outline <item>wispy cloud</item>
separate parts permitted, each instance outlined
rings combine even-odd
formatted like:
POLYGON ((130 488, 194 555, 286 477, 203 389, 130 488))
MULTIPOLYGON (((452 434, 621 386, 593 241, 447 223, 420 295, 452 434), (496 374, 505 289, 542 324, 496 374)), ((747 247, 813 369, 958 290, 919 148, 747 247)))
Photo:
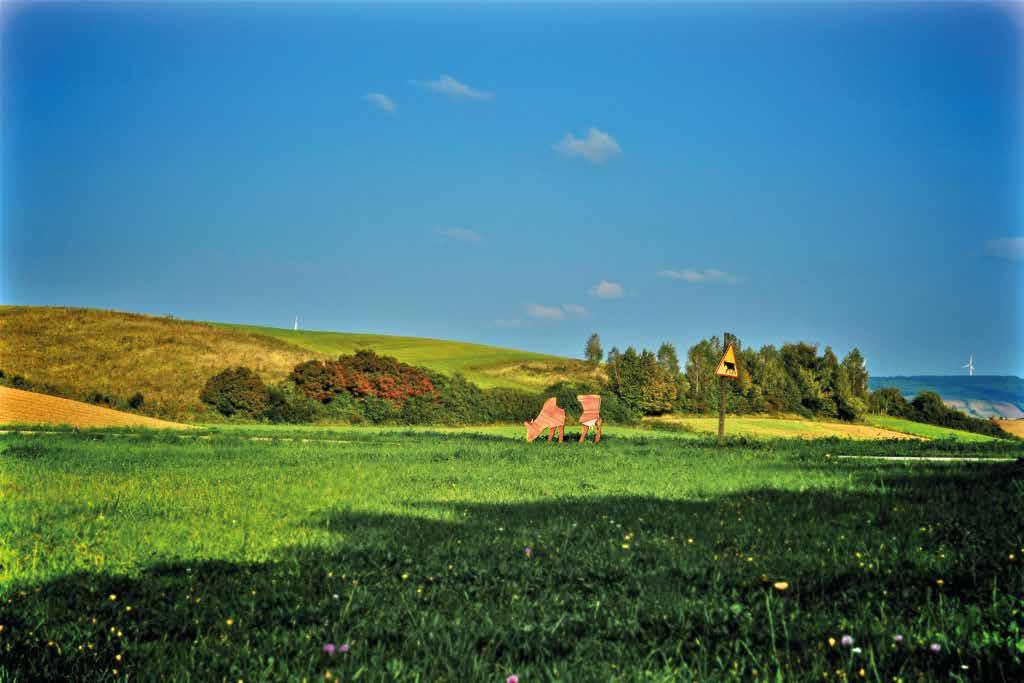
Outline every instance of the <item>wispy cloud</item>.
POLYGON ((991 256, 1017 262, 1024 261, 1024 237, 1007 238, 987 241, 985 244, 985 252, 991 256))
POLYGON ((482 238, 478 233, 472 230, 459 228, 448 228, 446 229, 440 229, 436 230, 437 234, 457 241, 472 242, 479 242, 482 238))
POLYGON ((419 81, 412 81, 413 84, 426 88, 434 92, 456 99, 489 100, 493 98, 493 94, 489 92, 478 90, 460 82, 451 76, 443 73, 438 80, 419 81))
POLYGON ((583 317, 589 315, 589 311, 584 306, 577 304, 562 304, 562 308, 567 313, 574 316, 583 317))
POLYGON ((583 158, 592 163, 601 164, 620 154, 621 149, 617 141, 609 134, 602 131, 595 127, 591 127, 584 138, 577 138, 571 133, 567 133, 561 141, 554 146, 555 150, 567 156, 583 158))
POLYGON ((493 325, 500 327, 519 327, 523 322, 519 319, 498 319, 493 321, 493 325))
POLYGON ((381 93, 368 93, 363 99, 384 111, 391 113, 395 112, 397 109, 397 105, 393 99, 381 93))
POLYGON ((526 308, 528 315, 535 318, 543 319, 560 320, 566 317, 565 312, 562 308, 555 306, 547 306, 539 304, 529 304, 526 308))
POLYGON ((560 306, 549 306, 535 303, 527 305, 526 310, 529 316, 540 319, 555 320, 562 320, 568 317, 583 317, 589 315, 589 311, 581 305, 577 304, 563 304, 560 306))
POLYGON ((739 282, 739 278, 728 273, 717 269, 696 270, 688 269, 679 271, 675 270, 665 270, 659 271, 658 275, 670 279, 683 281, 691 283, 724 283, 735 284, 739 282))
POLYGON ((621 298, 624 294, 624 289, 620 284, 604 280, 601 280, 598 284, 591 288, 590 293, 595 296, 606 299, 621 298))

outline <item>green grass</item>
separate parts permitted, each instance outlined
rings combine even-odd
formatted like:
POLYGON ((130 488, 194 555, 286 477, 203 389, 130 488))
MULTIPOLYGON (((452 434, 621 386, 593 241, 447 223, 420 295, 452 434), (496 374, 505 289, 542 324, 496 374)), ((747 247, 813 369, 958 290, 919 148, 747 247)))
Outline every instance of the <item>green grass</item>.
MULTIPOLYGON (((814 439, 824 438, 875 439, 902 438, 903 433, 871 426, 837 421, 811 420, 794 416, 744 416, 728 415, 726 419, 726 434, 758 439, 791 438, 814 439)), ((646 420, 649 425, 674 425, 703 434, 717 434, 718 418, 709 416, 675 415, 668 415, 646 420)))
POLYGON ((336 679, 498 681, 515 672, 523 680, 815 680, 858 679, 861 667, 867 680, 1020 680, 1024 675, 1024 515, 1024 485, 1019 464, 894 464, 840 459, 837 454, 1021 456, 1016 443, 801 441, 733 441, 722 451, 709 439, 635 430, 609 434, 599 447, 523 442, 494 433, 385 429, 216 429, 180 435, 127 430, 0 436, 0 680, 113 680, 113 670, 138 680, 322 680, 328 669, 336 679), (321 647, 327 642, 350 644, 350 652, 328 656, 321 647), (861 653, 828 642, 852 634, 861 653))
POLYGON ((998 441, 998 439, 986 435, 958 430, 917 422, 896 417, 881 415, 870 415, 864 420, 869 424, 877 427, 930 439, 952 439, 965 442, 987 442, 998 441))
POLYGON ((582 379, 593 376, 596 372, 581 361, 548 355, 471 343, 415 337, 321 331, 292 330, 260 326, 217 324, 220 326, 252 334, 262 335, 310 350, 321 356, 332 357, 368 348, 382 354, 392 356, 406 363, 429 368, 448 374, 460 373, 481 387, 506 387, 528 389, 539 389, 564 379, 582 379))

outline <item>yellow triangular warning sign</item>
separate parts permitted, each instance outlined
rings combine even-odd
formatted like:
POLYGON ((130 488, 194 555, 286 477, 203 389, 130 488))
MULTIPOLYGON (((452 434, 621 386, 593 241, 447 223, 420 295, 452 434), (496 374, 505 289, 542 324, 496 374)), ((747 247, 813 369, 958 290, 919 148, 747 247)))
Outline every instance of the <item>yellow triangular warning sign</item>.
POLYGON ((738 378, 739 374, 735 351, 731 342, 727 347, 724 354, 717 367, 714 375, 730 378, 738 378))

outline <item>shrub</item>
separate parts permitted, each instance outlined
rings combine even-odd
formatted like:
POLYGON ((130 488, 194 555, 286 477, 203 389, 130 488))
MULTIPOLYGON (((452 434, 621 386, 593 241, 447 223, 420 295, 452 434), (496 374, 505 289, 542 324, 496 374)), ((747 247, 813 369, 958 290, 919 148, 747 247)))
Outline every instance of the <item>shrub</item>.
POLYGON ((222 414, 228 416, 238 414, 250 417, 263 416, 267 409, 269 398, 269 392, 262 380, 255 372, 243 366, 228 368, 209 379, 200 394, 200 399, 205 403, 212 406, 222 414))
POLYGON ((269 421, 276 423, 308 423, 316 421, 324 410, 321 404, 310 398, 296 387, 292 382, 286 381, 268 389, 268 402, 265 415, 269 421))
POLYGON ((539 394, 514 389, 498 388, 484 390, 484 397, 485 403, 488 408, 489 421, 518 423, 535 418, 543 399, 539 394))
POLYGON ((358 398, 380 398, 399 406, 410 397, 435 393, 435 389, 425 370, 403 363, 392 357, 380 356, 370 350, 361 350, 351 355, 343 355, 333 361, 307 361, 296 366, 290 376, 295 385, 311 399, 324 403, 330 403, 338 394, 347 393, 358 398))
POLYGON ((111 395, 98 391, 93 390, 86 398, 86 402, 97 405, 112 407, 116 405, 116 399, 111 395))
POLYGON ((128 403, 129 407, 135 410, 139 409, 143 406, 145 401, 142 392, 137 392, 129 398, 128 403))

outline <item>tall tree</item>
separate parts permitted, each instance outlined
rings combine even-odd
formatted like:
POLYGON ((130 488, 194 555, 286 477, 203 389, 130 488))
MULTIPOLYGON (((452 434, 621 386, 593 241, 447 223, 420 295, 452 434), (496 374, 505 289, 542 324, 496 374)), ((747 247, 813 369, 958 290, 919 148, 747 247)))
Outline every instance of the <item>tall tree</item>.
POLYGON ((680 374, 680 366, 677 352, 673 344, 667 342, 663 342, 657 352, 657 360, 659 364, 670 376, 674 378, 680 374))
POLYGON ((599 335, 595 331, 587 340, 585 348, 585 356, 588 361, 595 365, 599 364, 603 356, 603 350, 600 341, 599 335))
POLYGON ((865 360, 858 348, 854 347, 843 359, 842 364, 850 384, 850 388, 853 395, 867 403, 869 399, 869 393, 868 382, 869 376, 865 360))

